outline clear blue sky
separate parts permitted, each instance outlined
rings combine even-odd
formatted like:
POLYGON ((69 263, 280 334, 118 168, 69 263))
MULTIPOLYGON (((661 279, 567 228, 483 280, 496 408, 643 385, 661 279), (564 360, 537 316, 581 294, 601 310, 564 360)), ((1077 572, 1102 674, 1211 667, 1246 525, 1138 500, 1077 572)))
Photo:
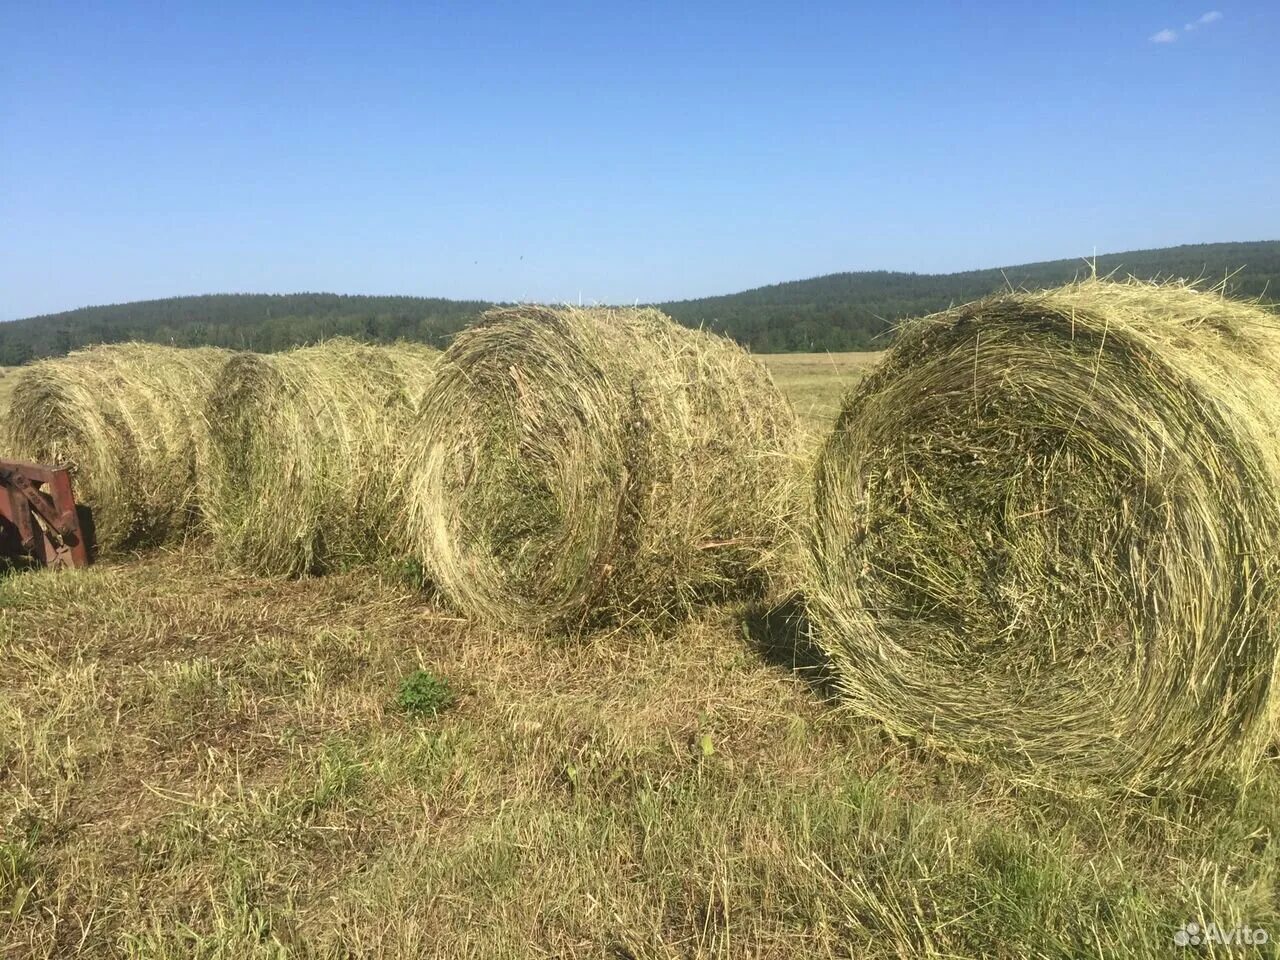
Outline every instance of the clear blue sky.
POLYGON ((1179 243, 1280 238, 1280 2, 1169 2, 777 4, 727 3, 330 4, 4 3, 0 16, 0 319, 106 302, 218 291, 397 293, 492 299, 634 301, 697 296, 842 270, 878 268, 945 271, 1179 243))

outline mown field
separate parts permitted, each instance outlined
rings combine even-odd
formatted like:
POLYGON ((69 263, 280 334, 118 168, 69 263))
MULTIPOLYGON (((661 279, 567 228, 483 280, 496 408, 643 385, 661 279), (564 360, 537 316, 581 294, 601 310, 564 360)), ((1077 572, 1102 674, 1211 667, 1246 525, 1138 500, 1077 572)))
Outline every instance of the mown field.
POLYGON ((881 352, 848 352, 844 353, 801 353, 760 355, 762 360, 791 401, 802 421, 816 431, 820 431, 833 419, 839 408, 840 400, 844 392, 859 381, 881 356, 881 352))
MULTIPOLYGON (((1249 785, 1222 782, 1208 793, 1087 800, 1047 793, 927 754, 842 710, 832 698, 831 676, 790 611, 723 605, 670 632, 614 631, 571 642, 479 628, 455 616, 390 569, 298 581, 257 580, 219 572, 198 543, 68 575, 20 574, 0 578, 0 957, 523 957, 1055 957, 1250 956, 1242 947, 1175 948, 1173 936, 1188 920, 1280 931, 1280 776, 1272 763, 1249 785), (398 701, 404 679, 420 669, 445 682, 456 699, 442 712, 407 712, 398 701)), ((765 357, 809 425, 819 427, 874 358, 851 354, 765 357)))

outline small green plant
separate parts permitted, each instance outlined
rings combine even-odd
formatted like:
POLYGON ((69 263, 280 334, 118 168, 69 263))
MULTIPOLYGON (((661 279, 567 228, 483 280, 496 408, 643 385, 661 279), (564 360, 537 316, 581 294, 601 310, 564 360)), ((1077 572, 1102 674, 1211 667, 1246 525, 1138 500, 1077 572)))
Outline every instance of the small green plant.
POLYGON ((433 716, 450 707, 456 701, 456 695, 445 680, 439 678, 427 671, 419 669, 410 674, 402 681, 396 703, 404 712, 414 715, 428 715, 433 716))
POLYGON ((430 585, 430 580, 423 565, 419 560, 412 558, 387 560, 382 563, 382 571, 384 576, 391 581, 410 585, 417 589, 427 589, 430 585))
POLYGON ((11 919, 15 919, 22 912, 35 888, 35 863, 29 852, 23 847, 11 842, 0 843, 0 913, 8 913, 11 919))

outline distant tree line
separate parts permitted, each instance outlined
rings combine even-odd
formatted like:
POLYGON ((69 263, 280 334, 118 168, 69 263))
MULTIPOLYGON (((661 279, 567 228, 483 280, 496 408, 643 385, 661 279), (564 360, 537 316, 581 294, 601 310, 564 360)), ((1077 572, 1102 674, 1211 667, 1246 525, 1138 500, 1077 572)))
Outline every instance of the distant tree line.
POLYGON ((371 342, 418 341, 444 346, 450 337, 491 305, 484 302, 411 297, 353 296, 313 293, 275 295, 241 294, 202 295, 85 308, 0 324, 0 365, 16 365, 35 358, 61 355, 89 344, 138 340, 184 346, 210 345, 263 352, 272 352, 337 336, 347 336, 371 342))
MULTIPOLYGON (((36 358, 61 355, 89 344, 139 340, 187 346, 208 345, 268 352, 342 335, 372 342, 419 341, 441 346, 492 304, 480 301, 303 293, 282 295, 226 294, 184 297, 86 308, 0 324, 0 365, 17 365, 36 358)), ((887 345, 893 326, 901 320, 971 300, 1009 286, 1032 288, 1056 285, 1088 273, 1091 267, 1082 260, 1063 260, 939 276, 881 271, 837 274, 763 287, 731 295, 658 304, 681 323, 722 332, 758 352, 876 349, 887 345)), ((1211 285, 1229 277, 1228 288, 1232 295, 1280 300, 1280 241, 1185 246, 1102 256, 1095 261, 1098 275, 1199 279, 1211 285)))
MULTIPOLYGON (((767 286, 727 296, 668 303, 661 307, 684 325, 702 325, 727 334, 758 352, 831 351, 874 349, 886 347, 893 328, 900 321, 973 300, 1008 287, 1033 289, 1059 285, 1089 274, 1092 265, 1079 258, 944 275, 879 271, 837 274, 767 286)), ((1182 278, 1214 285, 1228 278, 1227 289, 1234 296, 1280 301, 1280 241, 1195 245, 1101 256, 1096 259, 1096 274, 1159 279, 1182 278)))

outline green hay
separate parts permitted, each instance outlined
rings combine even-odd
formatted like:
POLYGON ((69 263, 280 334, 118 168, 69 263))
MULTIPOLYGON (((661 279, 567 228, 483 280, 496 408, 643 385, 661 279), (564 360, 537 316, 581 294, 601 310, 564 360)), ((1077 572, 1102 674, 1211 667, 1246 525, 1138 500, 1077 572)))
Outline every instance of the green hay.
POLYGON ((424 400, 420 427, 410 442, 403 473, 412 541, 430 577, 458 607, 476 618, 506 623, 577 628, 589 622, 678 616, 701 599, 758 591, 772 555, 784 538, 787 460, 798 430, 793 414, 763 367, 727 340, 678 326, 655 310, 521 308, 494 310, 451 345, 424 400))
POLYGON ((894 729, 964 757, 994 757, 1030 779, 1065 782, 1081 777, 1137 789, 1248 769, 1269 736, 1276 662, 1280 543, 1280 370, 1280 320, 1262 309, 1184 286, 1088 281, 1041 293, 1001 295, 909 324, 882 365, 849 398, 817 461, 808 596, 818 638, 839 665, 844 696, 855 708, 894 729))
POLYGON ((94 347, 62 358, 39 361, 16 371, 8 413, 4 419, 3 455, 71 467, 77 501, 91 508, 98 549, 103 552, 153 545, 183 535, 197 517, 197 478, 207 450, 207 429, 201 414, 209 388, 229 354, 215 349, 185 349, 138 343, 94 347))
POLYGON ((225 563, 257 574, 292 575, 315 573, 404 554, 401 499, 391 486, 400 444, 440 353, 420 345, 373 346, 337 339, 276 355, 238 354, 228 363, 213 391, 208 410, 212 447, 205 494, 209 506, 207 524, 217 552, 225 563))

